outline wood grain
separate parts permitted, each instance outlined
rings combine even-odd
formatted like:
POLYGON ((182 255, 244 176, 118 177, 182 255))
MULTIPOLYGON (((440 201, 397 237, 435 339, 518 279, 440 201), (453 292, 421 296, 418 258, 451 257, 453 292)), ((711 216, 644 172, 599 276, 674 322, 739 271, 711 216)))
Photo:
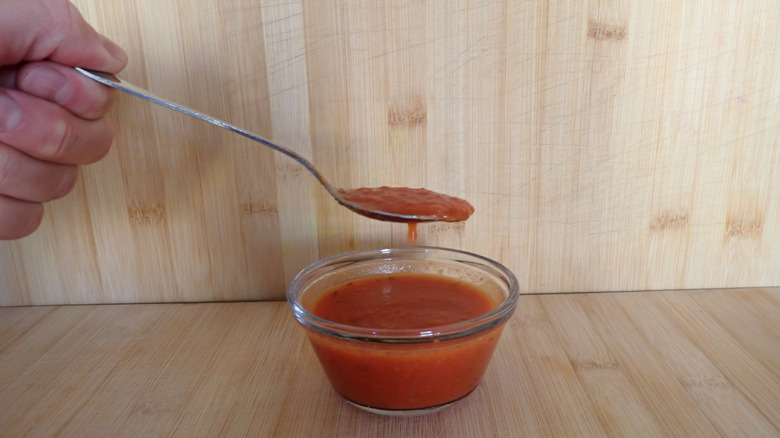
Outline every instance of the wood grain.
POLYGON ((776 318, 780 305, 780 289, 719 290, 547 295, 521 297, 517 312, 510 320, 480 387, 461 402, 434 415, 403 419, 376 416, 349 406, 331 389, 308 343, 284 302, 164 304, 0 308, 0 420, 4 436, 184 436, 361 436, 406 437, 412 436, 647 437, 777 436, 780 432, 780 334, 776 318))
MULTIPOLYGON (((524 292, 560 292, 764 286, 780 285, 779 177, 780 138, 780 9, 776 1, 556 1, 525 2, 469 0, 405 2, 389 5, 368 1, 223 0, 218 2, 74 0, 89 22, 127 49, 131 61, 122 76, 171 99, 225 119, 291 147, 313 161, 333 184, 347 188, 384 185, 423 187, 469 199, 477 211, 467 223, 420 225, 420 243, 472 250, 505 263, 519 276, 524 292)), ((118 130, 115 145, 104 161, 84 168, 72 195, 47 205, 45 222, 37 233, 20 241, 0 242, 0 305, 280 299, 294 273, 317 259, 350 249, 404 244, 404 225, 381 223, 355 215, 336 205, 301 166, 242 138, 131 97, 121 96, 111 116, 118 130)))

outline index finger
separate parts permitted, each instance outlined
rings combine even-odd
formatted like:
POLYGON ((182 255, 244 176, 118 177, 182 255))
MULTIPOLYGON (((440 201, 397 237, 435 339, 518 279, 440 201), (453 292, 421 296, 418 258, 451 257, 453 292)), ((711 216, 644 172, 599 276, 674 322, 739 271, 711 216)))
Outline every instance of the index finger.
POLYGON ((47 59, 70 66, 79 66, 114 73, 121 71, 127 62, 127 55, 121 48, 104 36, 100 34, 86 22, 75 6, 66 0, 26 0, 20 1, 3 2, 0 18, 0 41, 6 42, 0 46, 0 65, 13 65, 25 61, 37 61, 47 59))
POLYGON ((87 120, 96 120, 105 115, 114 100, 115 90, 102 85, 97 82, 87 78, 70 67, 51 62, 40 62, 28 63, 21 68, 17 76, 17 89, 32 95, 60 105, 66 109, 72 114, 87 120))

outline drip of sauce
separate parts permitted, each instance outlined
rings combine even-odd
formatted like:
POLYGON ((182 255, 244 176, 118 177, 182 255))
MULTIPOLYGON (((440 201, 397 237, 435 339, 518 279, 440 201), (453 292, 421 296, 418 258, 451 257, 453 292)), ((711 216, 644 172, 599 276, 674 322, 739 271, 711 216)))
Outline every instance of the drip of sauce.
POLYGON ((407 243, 410 245, 415 245, 417 240, 417 222, 408 222, 407 225, 408 230, 407 233, 407 243))

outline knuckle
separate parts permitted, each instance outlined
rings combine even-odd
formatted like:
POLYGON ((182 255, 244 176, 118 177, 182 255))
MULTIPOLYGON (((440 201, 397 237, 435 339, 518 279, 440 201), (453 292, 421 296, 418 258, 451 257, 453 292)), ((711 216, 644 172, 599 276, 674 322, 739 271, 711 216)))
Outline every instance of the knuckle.
POLYGON ((109 111, 113 104, 115 97, 114 90, 102 90, 106 87, 101 87, 93 96, 93 101, 85 105, 82 116, 89 120, 97 120, 103 118, 109 111))
POLYGON ((11 146, 0 143, 0 193, 10 194, 16 186, 18 186, 20 178, 20 171, 19 152, 11 146))
POLYGON ((40 203, 33 203, 20 201, 0 196, 0 239, 17 239, 25 237, 31 234, 39 228, 42 222, 44 213, 43 205, 40 203))
POLYGON ((52 199, 58 199, 63 197, 70 193, 76 184, 78 179, 78 166, 66 166, 61 173, 60 178, 52 193, 52 199))
POLYGON ((70 124, 61 120, 52 124, 52 138, 48 147, 49 153, 47 154, 54 162, 68 162, 72 161, 70 156, 75 144, 77 140, 76 135, 70 124))
POLYGON ((50 31, 52 35, 58 39, 64 39, 67 33, 71 31, 73 16, 73 11, 68 2, 63 0, 47 0, 43 2, 48 12, 47 18, 50 26, 50 31))
POLYGON ((100 160, 108 153, 114 137, 113 127, 109 120, 104 118, 93 121, 79 120, 62 120, 51 125, 50 141, 44 154, 51 161, 64 164, 90 164, 100 160))
POLYGON ((13 162, 13 155, 7 146, 0 145, 0 192, 4 192, 6 188, 13 179, 16 167, 13 162))
POLYGON ((31 207, 27 209, 27 217, 26 226, 22 227, 21 233, 23 234, 22 238, 23 237, 31 234, 39 228, 42 222, 44 214, 44 209, 42 203, 34 203, 31 207))
POLYGON ((103 118, 95 122, 96 136, 95 134, 94 139, 89 146, 89 159, 83 164, 89 164, 99 161, 107 155, 113 142, 114 134, 114 130, 113 126, 108 119, 103 118))

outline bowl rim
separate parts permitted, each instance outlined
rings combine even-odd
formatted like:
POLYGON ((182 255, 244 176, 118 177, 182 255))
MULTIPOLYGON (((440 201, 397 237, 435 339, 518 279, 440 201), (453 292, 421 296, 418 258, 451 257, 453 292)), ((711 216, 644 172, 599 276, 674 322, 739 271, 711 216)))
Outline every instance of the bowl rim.
POLYGON ((514 312, 519 295, 519 284, 516 277, 506 266, 495 260, 467 251, 444 247, 416 246, 383 247, 375 249, 359 249, 335 254, 319 260, 302 269, 290 283, 286 293, 287 300, 295 317, 303 326, 331 337, 375 343, 420 343, 462 338, 503 324, 514 312), (464 263, 492 274, 506 283, 508 294, 498 306, 483 314, 460 322, 417 329, 384 329, 360 327, 334 322, 315 315, 302 306, 297 298, 297 292, 309 282, 322 276, 315 273, 340 264, 352 264, 360 262, 388 260, 397 254, 423 254, 427 255, 446 254, 450 256, 447 260, 464 263))

